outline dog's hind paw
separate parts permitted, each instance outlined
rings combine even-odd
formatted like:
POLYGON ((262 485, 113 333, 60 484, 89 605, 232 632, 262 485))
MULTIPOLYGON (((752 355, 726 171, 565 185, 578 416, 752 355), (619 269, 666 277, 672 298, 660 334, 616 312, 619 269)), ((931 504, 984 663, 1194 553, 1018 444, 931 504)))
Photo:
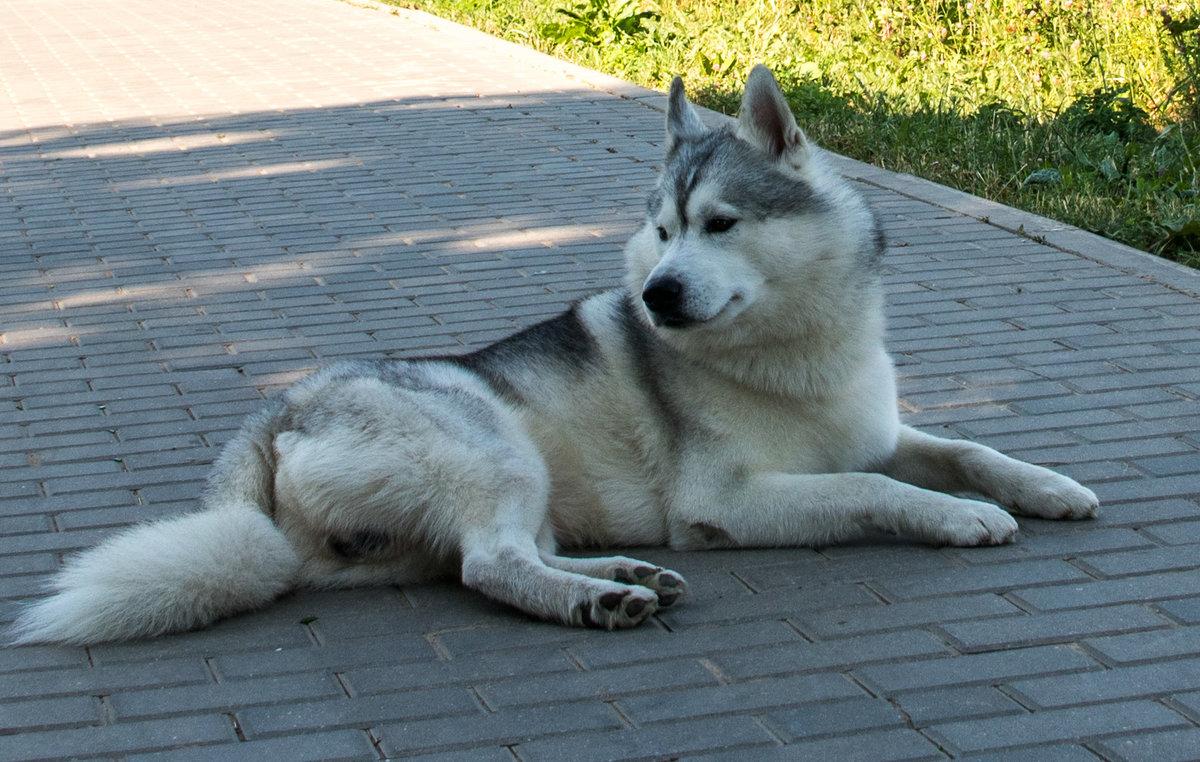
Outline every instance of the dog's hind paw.
POLYGON ((659 605, 659 600, 656 592, 643 588, 632 587, 624 591, 613 591, 602 593, 589 600, 581 602, 576 608, 574 619, 576 624, 609 630, 628 628, 637 626, 656 611, 659 605))
POLYGON ((639 565, 629 569, 622 567, 618 567, 613 576, 614 581, 626 584, 634 584, 649 588, 656 593, 658 608, 664 608, 670 606, 687 592, 687 584, 683 577, 675 572, 658 567, 654 567, 647 565, 639 565))

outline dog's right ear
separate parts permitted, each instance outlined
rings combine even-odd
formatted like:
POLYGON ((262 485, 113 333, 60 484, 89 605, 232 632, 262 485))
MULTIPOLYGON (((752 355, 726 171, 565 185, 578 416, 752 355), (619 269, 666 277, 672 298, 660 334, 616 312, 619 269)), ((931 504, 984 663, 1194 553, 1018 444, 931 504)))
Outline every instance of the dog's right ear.
POLYGON ((766 66, 760 64, 753 67, 749 74, 738 119, 737 136, 759 148, 772 158, 781 161, 795 169, 799 169, 810 159, 810 143, 798 125, 774 76, 766 66))
POLYGON ((696 138, 706 133, 707 129, 689 102, 686 97, 683 80, 677 75, 672 81, 668 97, 668 108, 666 126, 668 151, 672 150, 677 142, 681 140, 696 138))

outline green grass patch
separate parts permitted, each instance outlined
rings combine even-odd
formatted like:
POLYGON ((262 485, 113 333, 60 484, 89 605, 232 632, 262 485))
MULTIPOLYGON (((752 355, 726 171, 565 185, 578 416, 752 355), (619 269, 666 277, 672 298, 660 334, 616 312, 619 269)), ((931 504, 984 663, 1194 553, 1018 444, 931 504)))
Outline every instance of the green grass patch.
POLYGON ((737 107, 742 81, 751 65, 761 62, 773 68, 805 130, 824 147, 885 168, 909 173, 1058 220, 1200 267, 1200 133, 1200 0, 1157 5, 1133 0, 874 0, 808 0, 804 2, 740 0, 394 0, 659 90, 676 74, 684 76, 694 102, 731 114, 737 107))

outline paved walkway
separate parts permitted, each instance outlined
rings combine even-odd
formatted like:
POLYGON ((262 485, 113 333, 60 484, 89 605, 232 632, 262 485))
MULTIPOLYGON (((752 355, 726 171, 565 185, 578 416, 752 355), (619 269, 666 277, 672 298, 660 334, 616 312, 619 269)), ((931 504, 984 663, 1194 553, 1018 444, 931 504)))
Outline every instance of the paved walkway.
MULTIPOLYGON (((868 760, 931 759, 1179 760, 1200 758, 1200 276, 1077 231, 915 180, 844 162, 887 226, 892 338, 908 420, 933 431, 972 437, 1085 480, 1104 499, 1103 518, 1080 525, 1027 521, 1016 545, 981 551, 897 545, 700 554, 644 553, 689 575, 695 597, 636 631, 609 634, 534 623, 451 585, 301 595, 202 632, 119 646, 0 649, 0 758, 371 759, 422 754, 472 760, 675 758, 868 760)), ((0 13, 0 620, 38 589, 64 552, 89 545, 123 524, 190 510, 216 449, 271 390, 336 357, 454 350, 488 341, 549 314, 579 295, 618 282, 620 243, 636 224, 661 151, 660 96, 407 11, 388 12, 322 0, 193 3, 162 0, 6 0, 0 13)))

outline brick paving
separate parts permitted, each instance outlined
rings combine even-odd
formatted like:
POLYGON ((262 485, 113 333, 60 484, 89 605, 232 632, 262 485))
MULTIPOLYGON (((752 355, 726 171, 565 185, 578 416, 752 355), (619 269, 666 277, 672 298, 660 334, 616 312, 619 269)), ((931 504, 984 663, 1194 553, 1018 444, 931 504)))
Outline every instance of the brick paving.
MULTIPOLYGON (((876 760, 922 759, 1191 760, 1200 757, 1200 275, 1064 226, 849 160, 838 164, 877 208, 887 230, 891 333, 907 420, 930 431, 973 438, 1085 480, 1104 500, 1101 519, 1077 525, 1025 520, 1015 545, 985 550, 938 549, 902 544, 696 554, 638 551, 689 576, 695 596, 634 632, 602 633, 535 623, 450 584, 304 594, 198 633, 92 648, 0 649, 0 759, 372 759, 413 755, 479 760, 718 758, 876 760)), ((37 592, 64 553, 93 543, 121 525, 190 510, 215 451, 272 390, 337 357, 454 351, 488 342, 619 279, 621 241, 636 225, 661 152, 661 96, 417 14, 317 0, 185 3, 162 0, 8 0, 0 11, 0 620, 37 592)))

